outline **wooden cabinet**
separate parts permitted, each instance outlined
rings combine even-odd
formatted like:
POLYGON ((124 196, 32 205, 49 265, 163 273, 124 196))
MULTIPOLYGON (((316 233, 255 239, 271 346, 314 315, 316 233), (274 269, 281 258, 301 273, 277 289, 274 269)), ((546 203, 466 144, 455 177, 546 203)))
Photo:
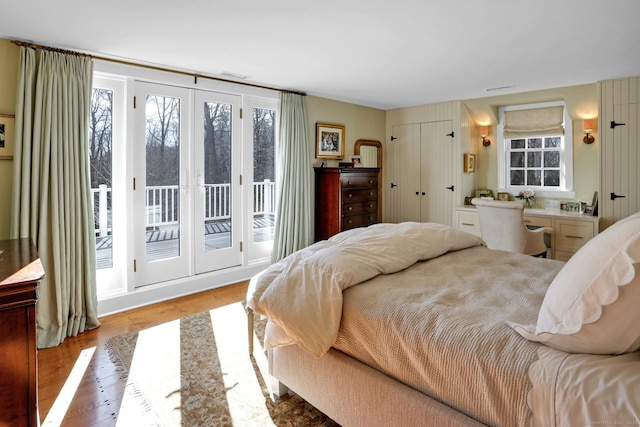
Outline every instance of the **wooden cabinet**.
POLYGON ((324 240, 341 231, 369 225, 380 222, 379 195, 380 191, 379 184, 379 168, 314 168, 315 174, 315 241, 324 240))
POLYGON ((21 426, 39 426, 37 399, 37 364, 35 307, 39 282, 45 274, 35 249, 30 239, 13 239, 0 241, 0 313, 0 406, 0 425, 21 426))
MULTIPOLYGON (((566 261, 588 241, 598 234, 599 224, 599 218, 571 213, 557 210, 525 209, 523 216, 524 223, 529 227, 551 227, 554 231, 550 239, 551 258, 559 260, 566 261)), ((460 207, 455 209, 455 222, 454 226, 458 229, 480 236, 479 218, 475 207, 460 207)))

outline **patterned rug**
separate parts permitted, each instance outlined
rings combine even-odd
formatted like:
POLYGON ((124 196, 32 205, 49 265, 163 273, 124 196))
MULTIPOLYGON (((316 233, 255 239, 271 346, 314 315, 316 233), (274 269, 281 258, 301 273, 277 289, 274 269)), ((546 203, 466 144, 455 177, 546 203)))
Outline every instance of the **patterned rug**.
POLYGON ((118 418, 118 425, 161 426, 340 426, 296 395, 287 395, 272 402, 266 383, 267 362, 265 354, 257 344, 262 342, 265 321, 256 317, 256 346, 253 357, 248 355, 246 313, 241 302, 189 316, 147 329, 114 337, 105 344, 112 361, 118 368, 126 385, 118 418))

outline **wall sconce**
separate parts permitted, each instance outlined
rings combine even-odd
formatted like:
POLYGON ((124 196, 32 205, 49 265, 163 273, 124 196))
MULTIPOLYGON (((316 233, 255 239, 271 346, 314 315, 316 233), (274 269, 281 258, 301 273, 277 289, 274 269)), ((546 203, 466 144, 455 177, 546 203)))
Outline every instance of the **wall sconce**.
POLYGON ((480 127, 480 131, 482 138, 482 144, 484 147, 488 147, 491 145, 491 141, 488 137, 489 132, 488 131, 488 126, 482 126, 480 127))
POLYGON ((583 141, 586 144, 592 144, 595 140, 594 136, 591 134, 593 131, 593 119, 584 119, 582 122, 582 127, 585 134, 583 141))

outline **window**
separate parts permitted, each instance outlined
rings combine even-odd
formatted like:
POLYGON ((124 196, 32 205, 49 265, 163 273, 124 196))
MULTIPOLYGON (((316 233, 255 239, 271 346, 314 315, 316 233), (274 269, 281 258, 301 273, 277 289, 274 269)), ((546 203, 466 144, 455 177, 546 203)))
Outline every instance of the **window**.
POLYGON ((525 188, 533 189, 538 196, 558 198, 563 197, 573 197, 572 148, 571 126, 564 125, 571 122, 562 103, 550 103, 525 106, 500 107, 500 122, 498 126, 499 156, 499 186, 501 191, 508 191, 514 194, 525 188))
POLYGON ((280 96, 277 91, 202 79, 195 82, 180 75, 120 64, 97 61, 94 65, 93 107, 89 129, 92 187, 94 198, 98 294, 102 313, 120 310, 140 303, 139 289, 147 295, 144 300, 163 299, 243 279, 260 271, 270 262, 275 214, 275 157, 280 96))

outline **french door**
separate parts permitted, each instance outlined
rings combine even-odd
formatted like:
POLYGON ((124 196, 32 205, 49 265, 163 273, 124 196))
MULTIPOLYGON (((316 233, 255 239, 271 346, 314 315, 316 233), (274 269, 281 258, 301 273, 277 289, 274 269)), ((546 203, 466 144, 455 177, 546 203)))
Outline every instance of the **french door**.
POLYGON ((239 144, 241 131, 239 116, 241 106, 239 96, 199 91, 195 93, 195 108, 194 167, 196 178, 194 219, 195 259, 195 272, 200 273, 238 265, 242 262, 240 246, 241 242, 241 216, 242 198, 240 178, 241 145, 239 144))
POLYGON ((241 200, 240 166, 241 154, 239 115, 241 97, 211 92, 140 82, 135 84, 135 130, 134 211, 135 249, 134 270, 136 287, 180 278, 241 264, 240 238, 241 200))

